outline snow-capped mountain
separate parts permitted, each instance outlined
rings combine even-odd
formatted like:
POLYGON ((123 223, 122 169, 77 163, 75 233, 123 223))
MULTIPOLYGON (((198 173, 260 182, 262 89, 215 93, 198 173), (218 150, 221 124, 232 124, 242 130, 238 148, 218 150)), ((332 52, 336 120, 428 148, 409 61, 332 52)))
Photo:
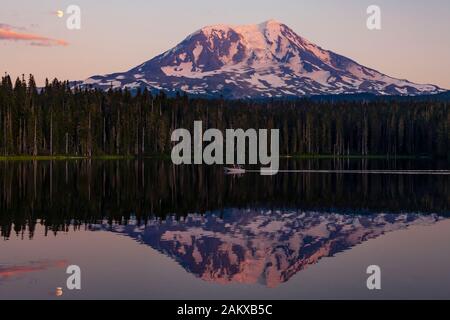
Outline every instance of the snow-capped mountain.
POLYGON ((261 24, 240 26, 218 25, 205 27, 190 35, 174 48, 126 72, 92 77, 82 82, 82 86, 91 86, 104 89, 115 88, 146 88, 150 90, 182 91, 192 94, 215 96, 222 95, 227 98, 253 98, 355 93, 373 93, 379 95, 415 95, 435 93, 445 91, 434 85, 422 85, 390 77, 372 69, 363 66, 348 58, 322 48, 301 37, 284 24, 271 20, 261 24))

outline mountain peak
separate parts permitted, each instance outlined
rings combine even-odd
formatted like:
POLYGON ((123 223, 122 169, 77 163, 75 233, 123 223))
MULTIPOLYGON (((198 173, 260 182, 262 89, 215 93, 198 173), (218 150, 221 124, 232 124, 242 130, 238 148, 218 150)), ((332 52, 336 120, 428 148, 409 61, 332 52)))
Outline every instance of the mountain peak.
POLYGON ((236 31, 239 33, 249 31, 259 32, 263 32, 266 30, 272 30, 279 29, 285 25, 278 21, 273 19, 257 24, 234 25, 232 24, 221 24, 209 25, 202 28, 196 32, 195 32, 190 36, 202 33, 209 36, 213 33, 218 32, 226 32, 232 30, 236 31))
POLYGON ((270 27, 284 26, 285 25, 281 22, 275 19, 270 19, 268 20, 261 23, 260 22, 260 26, 267 28, 270 27))
POLYGON ((266 20, 266 21, 262 23, 265 24, 275 24, 282 25, 283 23, 275 19, 268 19, 270 20, 266 20))
POLYGON ((436 86, 415 84, 405 80, 395 79, 375 70, 361 65, 350 59, 331 51, 325 50, 301 37, 286 25, 276 20, 269 20, 259 24, 241 25, 232 25, 222 24, 207 26, 192 34, 174 48, 124 73, 118 73, 105 76, 93 76, 82 84, 107 89, 112 88, 146 88, 152 90, 182 91, 192 94, 197 94, 215 97, 222 95, 229 98, 254 98, 358 93, 372 93, 380 95, 414 95, 436 93, 444 91, 436 86))

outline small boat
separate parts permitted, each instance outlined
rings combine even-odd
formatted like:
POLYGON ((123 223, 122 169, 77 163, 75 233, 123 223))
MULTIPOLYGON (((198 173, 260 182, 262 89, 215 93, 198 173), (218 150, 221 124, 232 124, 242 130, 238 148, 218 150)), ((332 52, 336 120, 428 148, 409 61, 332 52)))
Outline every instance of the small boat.
POLYGON ((225 172, 225 174, 230 175, 242 175, 246 173, 246 170, 243 168, 239 166, 234 166, 232 167, 226 167, 224 168, 225 172))

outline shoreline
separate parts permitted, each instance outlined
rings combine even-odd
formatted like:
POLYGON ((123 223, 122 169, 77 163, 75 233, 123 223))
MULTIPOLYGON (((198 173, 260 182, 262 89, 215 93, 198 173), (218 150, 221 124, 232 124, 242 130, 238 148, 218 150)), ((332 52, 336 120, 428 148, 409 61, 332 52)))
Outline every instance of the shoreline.
MULTIPOLYGON (((10 156, 0 156, 0 162, 17 161, 65 161, 88 160, 130 160, 141 159, 145 160, 147 159, 170 160, 170 155, 160 154, 162 155, 133 156, 135 155, 102 155, 89 157, 87 156, 80 156, 72 155, 68 156, 64 155, 57 155, 51 156, 47 155, 37 156, 20 155, 10 156)), ((332 155, 286 155, 284 156, 280 156, 280 159, 305 160, 433 160, 433 157, 428 155, 399 155, 395 156, 389 155, 332 155)))

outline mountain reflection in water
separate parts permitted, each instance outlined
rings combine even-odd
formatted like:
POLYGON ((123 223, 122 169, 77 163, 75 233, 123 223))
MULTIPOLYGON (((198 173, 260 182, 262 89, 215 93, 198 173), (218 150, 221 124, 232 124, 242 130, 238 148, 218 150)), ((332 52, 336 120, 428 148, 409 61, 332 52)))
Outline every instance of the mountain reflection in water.
MULTIPOLYGON (((280 174, 270 178, 251 173, 239 178, 224 175, 223 167, 195 166, 174 166, 170 161, 150 160, 5 162, 0 165, 0 297, 40 297, 63 285, 67 277, 64 268, 47 265, 47 261, 66 261, 86 269, 85 289, 72 296, 86 298, 123 298, 123 291, 128 297, 211 298, 261 297, 268 298, 306 298, 327 296, 331 279, 326 276, 335 269, 341 281, 328 296, 360 298, 366 296, 366 267, 373 263, 383 266, 384 281, 398 282, 389 289, 383 289, 383 297, 449 296, 448 273, 450 262, 442 253, 448 251, 448 221, 450 204, 450 176, 417 176, 349 174, 280 174), (391 238, 402 238, 403 231, 380 237, 384 234, 418 225, 432 225, 431 231, 427 228, 410 228, 406 241, 391 238), (416 291, 402 285, 405 277, 420 282, 416 291), (333 257, 304 272, 299 272, 327 257, 333 257), (115 287, 111 288, 111 277, 116 277, 115 287), (424 267, 424 258, 434 262, 424 267), (346 249, 352 252, 335 256, 346 249), (411 272, 405 276, 405 268, 411 272)), ((279 166, 285 170, 448 170, 448 163, 407 160, 304 160, 284 159, 279 166)))
POLYGON ((379 214, 361 215, 289 210, 276 211, 270 210, 245 210, 232 209, 219 212, 209 213, 205 215, 192 214, 180 219, 173 218, 149 220, 146 225, 140 225, 132 221, 126 225, 112 225, 107 222, 90 226, 92 231, 109 231, 130 237, 141 243, 149 246, 175 260, 187 271, 204 280, 222 284, 235 283, 252 284, 259 283, 268 287, 276 287, 286 282, 297 273, 325 257, 331 257, 338 253, 349 249, 368 240, 376 238, 388 232, 400 230, 419 225, 431 225, 443 219, 435 214, 424 215, 416 214, 379 214))

